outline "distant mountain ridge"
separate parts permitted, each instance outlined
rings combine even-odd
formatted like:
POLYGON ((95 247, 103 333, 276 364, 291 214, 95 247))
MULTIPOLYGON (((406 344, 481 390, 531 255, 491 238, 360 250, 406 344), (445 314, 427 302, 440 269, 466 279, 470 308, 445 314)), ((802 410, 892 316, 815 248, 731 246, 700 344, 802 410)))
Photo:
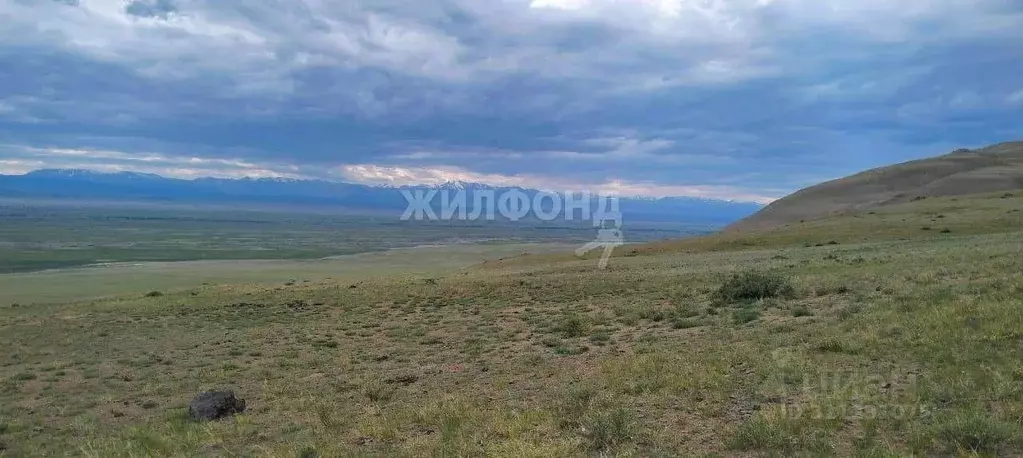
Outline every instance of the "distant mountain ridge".
MULTIPOLYGON (((237 205, 241 207, 271 205, 334 207, 352 211, 388 212, 400 217, 408 202, 401 192, 466 191, 471 206, 476 193, 492 191, 496 193, 518 190, 533 198, 540 190, 513 187, 497 187, 481 183, 455 181, 436 185, 402 186, 372 186, 332 181, 285 178, 241 178, 237 179, 199 178, 192 180, 168 178, 153 174, 130 172, 106 173, 80 169, 42 169, 22 175, 0 175, 0 198, 82 201, 86 200, 237 205)), ((660 198, 620 198, 622 212, 625 218, 635 221, 695 223, 721 226, 738 220, 759 210, 762 206, 756 203, 685 197, 660 198)), ((439 195, 434 204, 439 204, 439 195)))
POLYGON ((975 150, 960 149, 946 155, 898 164, 866 171, 847 177, 819 184, 799 191, 772 203, 757 213, 727 227, 726 232, 765 230, 838 214, 861 211, 876 207, 930 197, 944 197, 984 193, 1023 190, 1023 140, 998 144, 975 150))

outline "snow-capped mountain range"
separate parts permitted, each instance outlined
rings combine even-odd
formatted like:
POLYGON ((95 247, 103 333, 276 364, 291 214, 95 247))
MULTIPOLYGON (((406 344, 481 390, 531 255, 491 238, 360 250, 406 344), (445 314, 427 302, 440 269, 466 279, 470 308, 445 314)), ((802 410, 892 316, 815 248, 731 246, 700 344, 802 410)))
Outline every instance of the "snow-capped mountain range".
MULTIPOLYGON (((351 212, 365 211, 401 214, 409 203, 401 191, 466 191, 470 206, 477 192, 493 192, 497 194, 515 189, 534 197, 539 191, 530 189, 499 187, 478 183, 457 181, 434 185, 408 186, 372 186, 340 182, 286 178, 243 178, 239 179, 199 178, 192 180, 168 178, 153 174, 129 172, 106 173, 76 169, 44 169, 21 175, 0 175, 0 198, 29 200, 35 199, 79 201, 100 201, 151 202, 208 205, 234 205, 242 208, 263 206, 328 207, 351 212)), ((759 210, 761 204, 688 197, 668 197, 664 198, 620 198, 621 211, 626 218, 635 221, 723 224, 734 222, 759 210)))

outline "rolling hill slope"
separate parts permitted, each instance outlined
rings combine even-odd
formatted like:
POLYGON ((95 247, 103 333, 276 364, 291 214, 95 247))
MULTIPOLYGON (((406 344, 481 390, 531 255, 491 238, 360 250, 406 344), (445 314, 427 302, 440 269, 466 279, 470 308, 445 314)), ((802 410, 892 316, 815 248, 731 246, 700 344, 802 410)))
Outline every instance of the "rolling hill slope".
POLYGON ((755 214, 727 227, 724 232, 744 232, 768 229, 839 214, 845 214, 887 205, 897 204, 928 197, 945 197, 983 193, 1015 191, 1023 187, 1023 142, 1010 142, 975 150, 959 150, 943 156, 909 162, 867 171, 851 176, 809 187, 777 201, 755 214))

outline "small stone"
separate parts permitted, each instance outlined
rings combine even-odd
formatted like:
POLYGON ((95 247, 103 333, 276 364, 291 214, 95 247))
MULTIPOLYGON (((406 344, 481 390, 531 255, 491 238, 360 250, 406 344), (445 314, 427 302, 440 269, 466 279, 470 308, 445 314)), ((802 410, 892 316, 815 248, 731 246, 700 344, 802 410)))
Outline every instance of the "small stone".
POLYGON ((397 376, 386 380, 387 383, 397 384, 401 384, 407 386, 412 384, 418 381, 419 377, 414 374, 404 374, 406 375, 397 376))
POLYGON ((202 421, 216 420, 243 412, 245 409, 245 401, 235 397, 234 391, 213 391, 201 393, 194 398, 189 406, 189 415, 193 420, 202 421))

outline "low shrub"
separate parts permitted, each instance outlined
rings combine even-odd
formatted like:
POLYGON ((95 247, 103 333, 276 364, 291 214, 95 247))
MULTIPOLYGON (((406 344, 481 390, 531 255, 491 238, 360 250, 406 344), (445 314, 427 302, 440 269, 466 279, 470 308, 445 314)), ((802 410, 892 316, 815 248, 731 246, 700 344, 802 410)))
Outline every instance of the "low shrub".
POLYGON ((1019 439, 1020 430, 1013 424, 998 420, 977 412, 968 412, 949 416, 935 425, 933 433, 939 441, 946 445, 951 450, 966 450, 976 453, 996 454, 1002 448, 1019 439))
POLYGON ((792 310, 792 316, 795 317, 801 317, 812 316, 812 313, 805 307, 798 307, 792 310))
POLYGON ((604 411, 592 412, 584 418, 583 423, 584 434, 590 449, 596 451, 608 451, 632 442, 636 431, 635 421, 630 411, 622 408, 617 408, 604 411))
POLYGON ((576 314, 569 314, 562 319, 560 323, 556 326, 555 330, 567 338, 580 337, 586 335, 588 331, 589 325, 584 318, 576 314))
POLYGON ((748 302, 770 298, 790 296, 793 292, 793 287, 787 278, 779 274, 753 271, 746 271, 733 276, 720 286, 716 293, 717 298, 721 301, 727 303, 748 302))

